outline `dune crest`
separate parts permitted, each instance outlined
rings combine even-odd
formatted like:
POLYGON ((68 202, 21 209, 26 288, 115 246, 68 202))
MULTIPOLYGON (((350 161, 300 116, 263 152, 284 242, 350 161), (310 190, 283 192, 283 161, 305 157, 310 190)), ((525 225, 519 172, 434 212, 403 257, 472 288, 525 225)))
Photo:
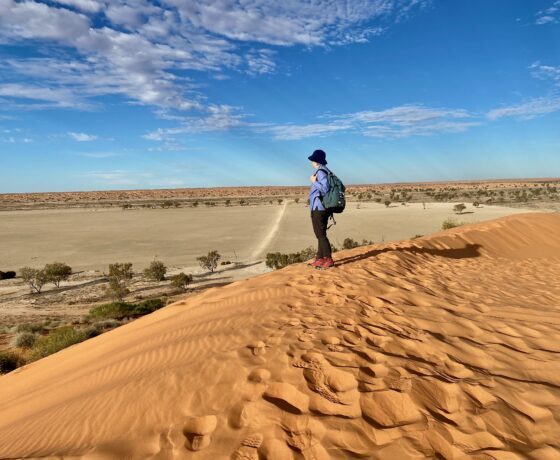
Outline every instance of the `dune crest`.
POLYGON ((205 292, 8 374, 0 378, 0 458, 43 457, 98 459, 129 458, 180 459, 334 459, 357 458, 404 459, 424 458, 551 459, 560 457, 560 214, 525 214, 457 228, 428 237, 393 244, 375 245, 337 253, 338 268, 322 273, 302 264, 205 292))

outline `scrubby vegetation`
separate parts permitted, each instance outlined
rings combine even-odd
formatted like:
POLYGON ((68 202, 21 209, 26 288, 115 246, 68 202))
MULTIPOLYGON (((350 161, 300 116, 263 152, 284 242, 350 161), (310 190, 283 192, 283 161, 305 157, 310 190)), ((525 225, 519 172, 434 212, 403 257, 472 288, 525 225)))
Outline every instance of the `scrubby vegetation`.
POLYGON ((81 342, 87 338, 87 336, 83 330, 69 326, 65 326, 51 331, 48 335, 40 337, 36 342, 29 355, 29 360, 33 361, 50 355, 70 346, 81 342))
POLYGON ((362 246, 374 244, 374 242, 370 240, 363 239, 361 243, 358 242, 351 238, 345 238, 342 245, 342 249, 350 249, 362 246))
POLYGON ((117 263, 109 265, 109 284, 105 291, 111 298, 122 301, 129 292, 128 285, 133 276, 132 265, 131 263, 117 263))
POLYGON ((295 263, 299 263, 304 262, 314 257, 316 252, 314 248, 310 247, 295 253, 284 254, 279 252, 269 253, 266 256, 266 266, 273 269, 279 269, 295 263))
POLYGON ((202 268, 213 272, 216 268, 220 259, 221 259, 221 255, 215 249, 206 255, 198 257, 197 260, 202 268))
POLYGON ((37 337, 33 332, 19 332, 13 339, 11 343, 12 347, 27 349, 31 348, 35 345, 37 337))
POLYGON ((14 352, 10 351, 6 351, 4 352, 0 352, 0 374, 5 374, 14 370, 23 365, 26 361, 20 355, 14 352))
POLYGON ((444 220, 442 224, 442 230, 445 230, 457 227, 463 225, 463 223, 462 222, 458 222, 451 218, 447 218, 449 219, 444 220))
POLYGON ((116 302, 109 303, 98 306, 91 309, 88 315, 89 319, 100 320, 121 320, 127 318, 136 318, 153 312, 165 306, 165 301, 161 298, 142 301, 138 303, 116 302))
POLYGON ((190 274, 186 274, 182 272, 177 275, 175 275, 172 279, 172 286, 178 288, 176 289, 186 290, 188 287, 193 281, 193 276, 190 274))
POLYGON ((165 276, 167 272, 167 268, 163 262, 159 261, 153 261, 148 268, 144 269, 144 275, 148 280, 155 281, 165 281, 165 276))
POLYGON ((72 268, 68 265, 64 263, 59 262, 55 262, 50 264, 45 265, 44 270, 43 268, 47 281, 48 282, 52 282, 56 287, 60 287, 60 282, 68 280, 72 273, 72 268))
POLYGON ((29 267, 24 267, 20 269, 20 275, 23 280, 29 285, 31 292, 41 293, 42 288, 48 281, 46 273, 43 269, 36 269, 29 267))
POLYGON ((466 205, 464 203, 460 203, 453 206, 453 211, 457 214, 461 214, 466 209, 466 205))

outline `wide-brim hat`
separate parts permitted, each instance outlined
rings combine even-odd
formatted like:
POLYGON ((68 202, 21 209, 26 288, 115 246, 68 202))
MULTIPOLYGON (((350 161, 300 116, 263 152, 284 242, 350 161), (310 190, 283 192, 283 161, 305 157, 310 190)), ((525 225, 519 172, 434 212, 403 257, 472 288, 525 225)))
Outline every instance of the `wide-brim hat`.
POLYGON ((310 161, 318 163, 322 165, 326 165, 327 164, 326 157, 326 153, 322 150, 315 150, 308 158, 310 161))

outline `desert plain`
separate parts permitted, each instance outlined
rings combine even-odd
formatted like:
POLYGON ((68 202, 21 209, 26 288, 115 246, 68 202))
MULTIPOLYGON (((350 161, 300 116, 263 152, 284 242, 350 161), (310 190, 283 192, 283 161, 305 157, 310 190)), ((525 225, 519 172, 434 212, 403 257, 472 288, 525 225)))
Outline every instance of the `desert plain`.
POLYGON ((299 262, 277 271, 265 266, 266 253, 299 251, 313 243, 308 212, 300 191, 229 193, 206 205, 203 193, 176 205, 157 206, 158 201, 110 197, 111 205, 92 204, 89 196, 63 207, 68 195, 31 202, 11 196, 0 214, 0 271, 58 261, 69 263, 75 272, 67 282, 34 295, 20 278, 0 281, 3 348, 12 350, 18 324, 45 322, 45 328, 34 333, 47 335, 60 326, 80 328, 89 309, 106 301, 100 288, 107 283, 107 264, 130 261, 138 273, 155 259, 166 263, 169 274, 188 272, 195 276, 189 292, 168 292, 168 282, 152 283, 135 276, 127 302, 165 295, 169 305, 38 360, 33 360, 0 378, 0 458, 307 459, 373 458, 378 459, 464 458, 487 459, 560 459, 560 221, 555 180, 452 185, 360 186, 350 190, 348 208, 330 232, 331 242, 340 249, 347 237, 365 245, 335 252, 336 268, 318 272, 299 262), (196 257, 216 249, 228 263, 210 274, 196 265, 196 257), (451 220, 456 227, 442 230, 442 222, 451 220), (452 209, 457 203, 466 204, 460 214, 452 209))

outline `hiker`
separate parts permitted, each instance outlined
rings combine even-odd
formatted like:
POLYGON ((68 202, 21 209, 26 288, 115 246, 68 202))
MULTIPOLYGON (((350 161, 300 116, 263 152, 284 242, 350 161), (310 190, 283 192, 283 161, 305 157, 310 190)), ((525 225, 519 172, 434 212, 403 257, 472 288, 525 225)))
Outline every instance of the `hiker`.
POLYGON ((328 221, 332 213, 323 204, 322 199, 329 191, 328 171, 330 172, 327 167, 326 154, 323 150, 315 150, 312 155, 308 157, 316 171, 310 178, 312 184, 310 189, 309 202, 311 213, 311 217, 314 233, 318 240, 318 249, 315 261, 308 265, 320 269, 326 269, 334 266, 334 262, 332 258, 331 245, 327 236, 328 221))

